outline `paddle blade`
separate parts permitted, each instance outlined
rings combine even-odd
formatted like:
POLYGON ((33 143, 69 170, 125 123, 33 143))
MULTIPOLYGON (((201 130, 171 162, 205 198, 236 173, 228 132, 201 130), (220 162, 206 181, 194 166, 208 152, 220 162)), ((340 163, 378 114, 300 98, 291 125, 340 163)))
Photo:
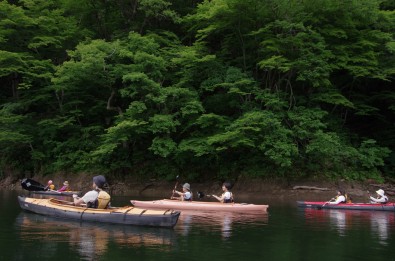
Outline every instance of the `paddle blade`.
POLYGON ((202 192, 200 191, 199 191, 197 193, 198 198, 201 199, 206 195, 202 192))
POLYGON ((28 178, 26 178, 22 180, 21 183, 22 188, 29 191, 46 191, 46 190, 45 186, 38 182, 28 178))

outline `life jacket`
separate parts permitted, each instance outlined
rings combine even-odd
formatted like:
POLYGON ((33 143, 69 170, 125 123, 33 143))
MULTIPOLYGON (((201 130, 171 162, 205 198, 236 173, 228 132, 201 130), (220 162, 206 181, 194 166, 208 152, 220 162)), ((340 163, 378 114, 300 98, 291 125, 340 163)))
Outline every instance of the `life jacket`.
POLYGON ((344 202, 348 203, 352 203, 352 199, 349 195, 348 197, 348 194, 343 195, 345 196, 346 201, 344 202))
POLYGON ((190 194, 190 197, 188 199, 183 196, 183 201, 192 201, 193 195, 194 194, 190 191, 189 190, 190 194))
POLYGON ((233 203, 234 201, 233 197, 233 193, 231 191, 230 194, 231 195, 229 199, 224 199, 223 203, 233 203))
POLYGON ((99 193, 97 200, 98 202, 98 207, 96 208, 103 209, 107 208, 107 207, 110 201, 111 197, 106 191, 101 190, 99 193))
POLYGON ((55 185, 53 184, 47 186, 46 185, 45 190, 55 190, 55 185))
POLYGON ((92 208, 103 209, 107 208, 110 201, 111 197, 106 191, 101 190, 98 192, 98 196, 96 200, 92 202, 88 202, 87 205, 88 208, 92 208))

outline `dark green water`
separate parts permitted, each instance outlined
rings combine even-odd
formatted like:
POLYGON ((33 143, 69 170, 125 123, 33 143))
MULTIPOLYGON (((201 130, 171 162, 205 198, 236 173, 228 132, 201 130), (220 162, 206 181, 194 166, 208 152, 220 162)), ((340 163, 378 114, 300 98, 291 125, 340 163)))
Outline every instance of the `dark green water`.
MULTIPOLYGON (((174 229, 130 227, 92 223, 83 223, 50 218, 21 211, 17 202, 17 192, 0 192, 0 260, 157 260, 197 260, 201 261, 216 260, 365 260, 395 260, 395 213, 328 210, 310 210, 298 209, 295 204, 281 202, 270 205, 268 215, 246 215, 221 213, 207 214, 182 213, 180 220, 174 229)), ((114 202, 126 206, 128 198, 114 198, 114 202)))

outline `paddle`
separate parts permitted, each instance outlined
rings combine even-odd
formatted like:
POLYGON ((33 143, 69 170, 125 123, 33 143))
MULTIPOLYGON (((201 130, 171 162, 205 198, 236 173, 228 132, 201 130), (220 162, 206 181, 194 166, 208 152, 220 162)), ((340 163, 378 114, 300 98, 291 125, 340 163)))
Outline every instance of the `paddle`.
POLYGON ((207 198, 214 197, 215 199, 215 195, 208 194, 206 195, 205 196, 204 192, 198 191, 197 194, 199 200, 200 200, 204 197, 209 197, 207 198))
POLYGON ((329 203, 329 202, 330 201, 326 202, 322 205, 318 205, 315 207, 319 210, 322 210, 325 205, 329 203))
POLYGON ((172 192, 172 194, 170 198, 171 199, 172 199, 174 195, 174 191, 175 191, 178 185, 178 181, 179 175, 177 175, 176 178, 176 183, 174 188, 172 192))
POLYGON ((45 191, 47 190, 45 186, 38 182, 34 180, 27 178, 26 178, 22 180, 21 183, 22 188, 29 191, 45 191))
POLYGON ((330 201, 328 201, 324 203, 321 207, 321 208, 328 204, 329 204, 330 201))
POLYGON ((372 203, 370 191, 369 190, 367 191, 368 197, 368 203, 372 203))
POLYGON ((198 199, 201 199, 205 197, 206 196, 206 197, 210 197, 213 195, 208 195, 210 194, 206 195, 203 193, 205 192, 198 191, 197 193, 198 199))

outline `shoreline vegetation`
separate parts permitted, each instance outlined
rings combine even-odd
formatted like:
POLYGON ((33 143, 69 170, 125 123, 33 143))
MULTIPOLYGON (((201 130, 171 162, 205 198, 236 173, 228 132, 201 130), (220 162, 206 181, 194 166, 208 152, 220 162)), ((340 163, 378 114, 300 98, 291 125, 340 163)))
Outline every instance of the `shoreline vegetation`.
MULTIPOLYGON (((395 5, 393 0, 324 1, 198 0, 123 0, 101 1, 75 0, 0 1, 0 177, 6 178, 11 172, 19 178, 39 176, 48 177, 63 171, 67 173, 100 173, 116 180, 158 180, 141 188, 139 182, 127 184, 113 183, 121 192, 137 185, 147 193, 159 188, 160 180, 171 182, 179 174, 186 174, 187 181, 237 180, 236 191, 265 191, 271 177, 281 177, 287 181, 277 181, 281 189, 290 189, 291 180, 313 180, 317 177, 333 180, 373 180, 382 183, 395 176, 395 88, 395 5), (244 185, 238 177, 259 182, 244 185)), ((298 182, 298 186, 321 186, 298 182)), ((65 177, 76 183, 80 177, 65 177)))

